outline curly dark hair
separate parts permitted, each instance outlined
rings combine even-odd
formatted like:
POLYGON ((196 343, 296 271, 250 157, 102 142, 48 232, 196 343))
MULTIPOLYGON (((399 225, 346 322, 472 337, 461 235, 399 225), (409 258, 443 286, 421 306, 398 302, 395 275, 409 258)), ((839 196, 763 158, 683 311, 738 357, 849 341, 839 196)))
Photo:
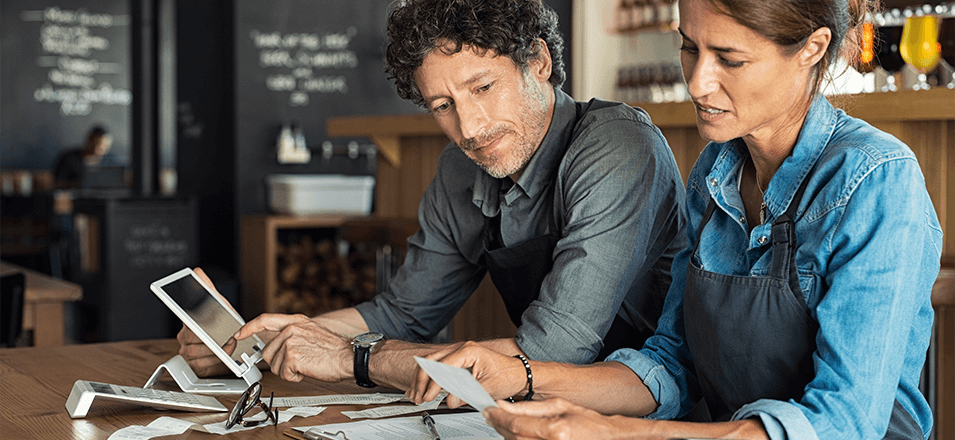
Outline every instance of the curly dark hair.
POLYGON ((563 58, 564 41, 558 30, 558 15, 540 0, 398 0, 388 20, 387 30, 388 44, 386 51, 386 72, 395 83, 398 95, 420 106, 426 105, 414 79, 414 71, 422 64, 423 58, 441 43, 451 42, 450 50, 444 52, 450 55, 458 52, 466 45, 472 45, 482 50, 490 50, 499 55, 506 55, 525 73, 529 62, 538 56, 540 48, 537 39, 542 39, 548 47, 552 62, 552 70, 549 82, 556 87, 561 87, 566 77, 563 58))

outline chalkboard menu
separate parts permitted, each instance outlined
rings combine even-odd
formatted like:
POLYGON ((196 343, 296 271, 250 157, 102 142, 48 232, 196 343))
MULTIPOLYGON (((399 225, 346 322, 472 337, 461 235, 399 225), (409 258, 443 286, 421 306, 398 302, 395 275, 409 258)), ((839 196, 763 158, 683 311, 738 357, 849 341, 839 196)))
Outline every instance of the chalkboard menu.
MULTIPOLYGON (((240 0, 236 3, 235 54, 237 171, 239 178, 239 213, 262 212, 266 210, 265 179, 271 173, 329 173, 359 174, 371 172, 366 166, 351 166, 322 161, 318 148, 327 138, 325 131, 326 119, 335 116, 381 114, 401 114, 422 111, 417 107, 399 98, 392 83, 384 72, 385 27, 391 0, 314 1, 310 0, 240 0), (314 152, 311 163, 303 165, 279 165, 276 159, 275 143, 284 123, 296 123, 303 131, 308 145, 314 152)), ((344 145, 345 139, 330 139, 337 144, 344 145)))
POLYGON ((50 168, 61 149, 79 147, 84 142, 86 134, 93 125, 104 125, 113 135, 113 154, 121 163, 128 160, 129 115, 132 96, 129 86, 129 27, 128 0, 59 0, 53 1, 3 0, 0 4, 0 125, 0 155, 3 168, 20 168, 39 169, 50 168))

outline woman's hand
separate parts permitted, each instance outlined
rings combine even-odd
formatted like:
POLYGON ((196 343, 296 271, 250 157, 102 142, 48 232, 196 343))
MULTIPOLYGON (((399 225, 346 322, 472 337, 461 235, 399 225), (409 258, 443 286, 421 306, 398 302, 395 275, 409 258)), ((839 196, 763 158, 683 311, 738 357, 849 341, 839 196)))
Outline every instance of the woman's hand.
MULTIPOLYGON (((471 370, 472 374, 492 397, 498 399, 514 396, 526 388, 526 373, 522 362, 518 359, 484 347, 478 343, 469 341, 462 344, 454 351, 443 350, 431 354, 426 358, 450 365, 471 370)), ((412 386, 405 394, 414 402, 419 404, 435 399, 441 390, 441 386, 432 381, 428 374, 418 367, 414 376, 412 386)), ((453 395, 449 395, 446 401, 449 407, 455 408, 466 403, 453 395)))
POLYGON ((687 438, 768 440, 768 436, 759 418, 713 423, 701 423, 661 420, 649 420, 641 418, 620 416, 605 416, 594 411, 557 398, 540 401, 522 402, 513 404, 503 401, 498 401, 499 408, 487 408, 483 413, 490 425, 507 439, 556 439, 563 440, 586 439, 627 439, 660 440, 687 438))
MULTIPOLYGON (((198 376, 203 377, 226 375, 232 374, 230 370, 192 330, 184 325, 177 336, 180 346, 179 353, 198 376)), ((226 304, 234 310, 230 303, 216 290, 214 284, 201 268, 195 268, 194 273, 226 304)), ((231 355, 236 346, 235 338, 230 338, 222 347, 226 353, 231 355)), ((256 334, 267 343, 275 334, 270 332, 264 332, 256 334)))
POLYGON ((498 401, 499 408, 488 408, 483 413, 490 425, 507 439, 558 439, 562 440, 585 439, 608 439, 615 438, 615 434, 621 432, 616 425, 622 420, 640 421, 642 419, 627 419, 617 416, 606 416, 559 398, 540 401, 521 402, 513 404, 503 401, 498 401))

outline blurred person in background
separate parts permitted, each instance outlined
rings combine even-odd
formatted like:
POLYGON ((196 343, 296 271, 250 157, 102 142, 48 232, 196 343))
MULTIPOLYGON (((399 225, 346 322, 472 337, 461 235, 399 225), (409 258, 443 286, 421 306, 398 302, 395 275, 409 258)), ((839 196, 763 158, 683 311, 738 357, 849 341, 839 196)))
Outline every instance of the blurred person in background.
POLYGON ((80 188, 83 184, 87 167, 98 165, 104 162, 104 158, 109 153, 112 143, 112 138, 107 130, 102 126, 97 125, 91 128, 87 134, 84 146, 80 148, 64 150, 55 161, 53 172, 56 189, 71 189, 80 188))

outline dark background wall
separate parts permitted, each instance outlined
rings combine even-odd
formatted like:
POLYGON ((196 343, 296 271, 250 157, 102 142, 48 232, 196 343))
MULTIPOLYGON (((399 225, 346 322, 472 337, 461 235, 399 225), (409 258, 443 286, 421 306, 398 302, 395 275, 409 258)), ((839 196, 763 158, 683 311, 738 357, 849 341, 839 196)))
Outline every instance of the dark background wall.
POLYGON ((129 53, 130 27, 128 0, 49 0, 45 1, 5 0, 0 3, 0 126, 0 159, 4 168, 49 169, 62 148, 81 147, 90 126, 103 123, 113 134, 112 152, 119 162, 128 162, 130 144, 129 116, 131 103, 129 53))

